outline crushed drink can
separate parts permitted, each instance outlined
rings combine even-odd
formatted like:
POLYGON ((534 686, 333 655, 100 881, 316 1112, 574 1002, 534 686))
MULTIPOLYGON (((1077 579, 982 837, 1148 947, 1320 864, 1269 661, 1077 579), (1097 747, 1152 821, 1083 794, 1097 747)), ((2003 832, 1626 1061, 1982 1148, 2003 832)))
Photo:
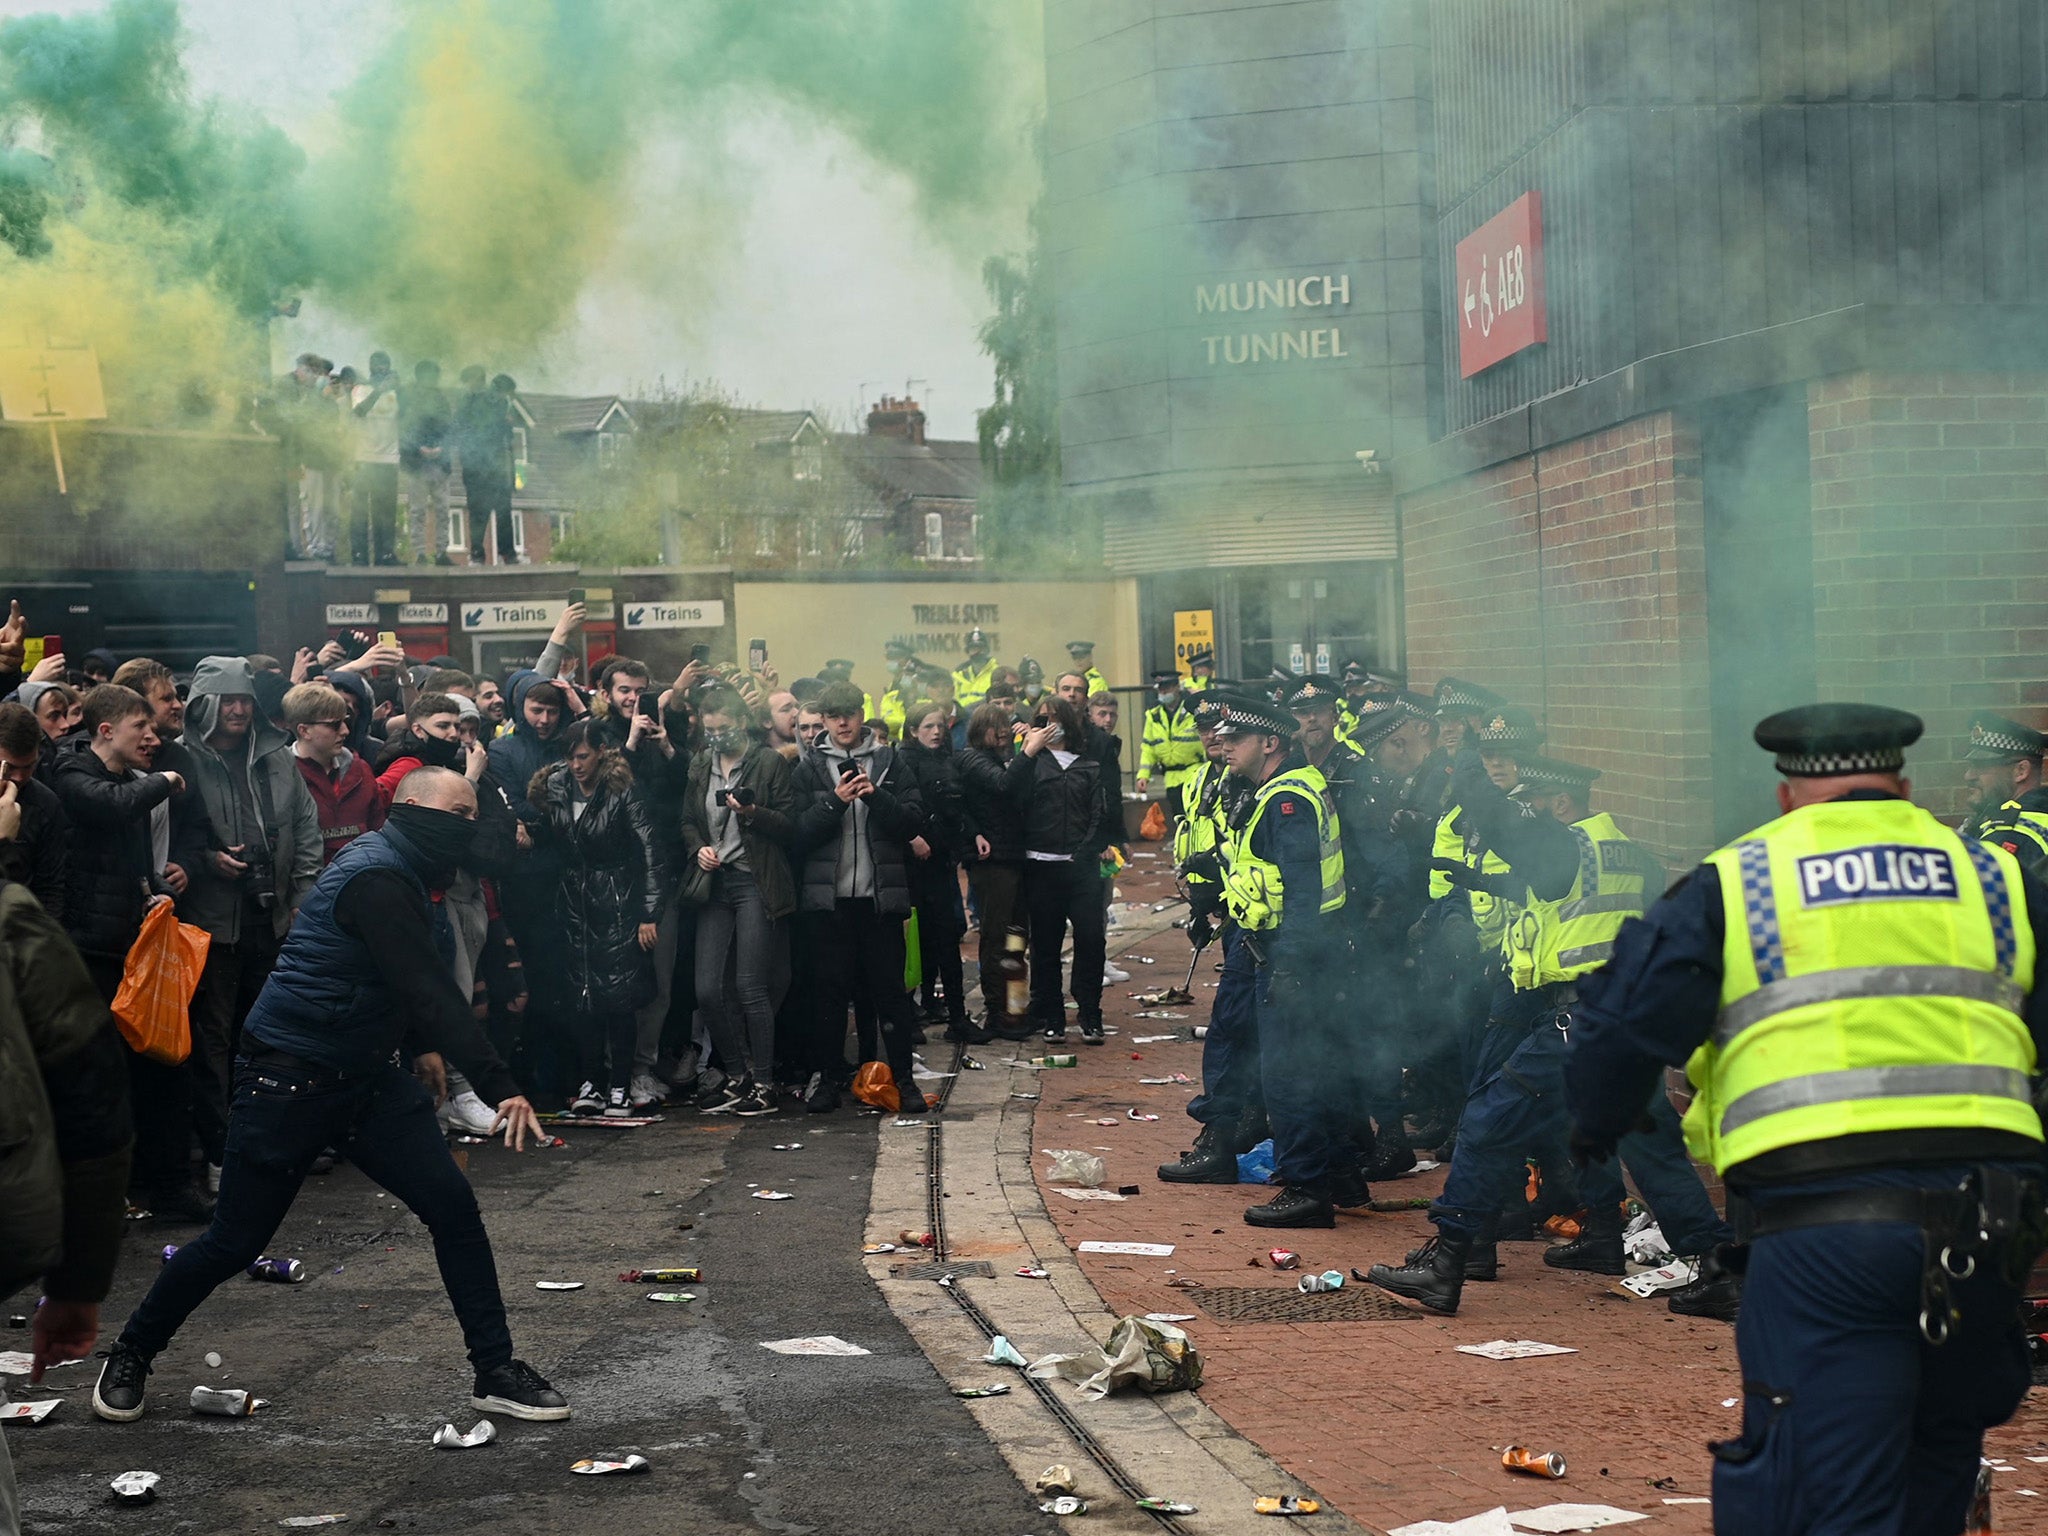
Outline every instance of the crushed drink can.
POLYGON ((1045 1469, 1033 1483, 1033 1490, 1043 1496, 1072 1495, 1076 1488, 1076 1479, 1070 1468, 1064 1464, 1053 1464, 1045 1469))
POLYGON ((263 1402, 244 1389, 220 1389, 200 1385, 193 1388, 190 1398, 190 1406, 195 1413, 225 1417, 243 1417, 251 1415, 263 1402))
POLYGON ((167 1244, 161 1249, 160 1258, 160 1263, 168 1263, 178 1250, 180 1245, 174 1244, 167 1244))
POLYGON ((601 1475, 611 1473, 636 1473, 649 1471, 651 1465, 646 1458, 637 1454, 629 1454, 621 1458, 586 1458, 573 1462, 569 1470, 573 1473, 585 1475, 601 1475))
POLYGON ((1313 1498, 1292 1496, 1257 1496, 1254 1505, 1254 1513, 1261 1515, 1294 1516, 1319 1513, 1321 1508, 1319 1501, 1313 1498))
POLYGON ((1502 1464, 1505 1469, 1545 1478, 1560 1479, 1566 1475, 1566 1458, 1559 1452, 1538 1452, 1519 1446, 1511 1446, 1503 1453, 1502 1464))
POLYGON ((1085 1500, 1071 1495, 1062 1495, 1039 1505, 1040 1512, 1060 1516, 1067 1516, 1085 1514, 1089 1507, 1085 1500))
POLYGON ((665 1268, 638 1269, 621 1272, 618 1277, 620 1281, 630 1283, 696 1283, 702 1280, 701 1267, 667 1267, 665 1268))
POLYGON ((156 1499, 160 1476, 152 1471, 129 1471, 118 1475, 111 1480, 110 1487, 119 1500, 130 1503, 147 1503, 156 1499))
POLYGON ((1171 1514, 1193 1514, 1198 1512, 1197 1507, 1189 1503, 1153 1497, 1140 1497, 1135 1502, 1136 1507, 1149 1512, 1171 1514))
POLYGON ((283 1258, 260 1257, 245 1271, 249 1278, 289 1284, 302 1284, 310 1278, 310 1272, 301 1260, 283 1258))
POLYGON ((959 1389, 955 1389, 953 1393, 955 1397, 966 1399, 989 1398, 1010 1394, 1012 1388, 1007 1384, 998 1383, 984 1386, 959 1389))
POLYGON ((1317 1274, 1304 1274, 1297 1283, 1297 1290, 1304 1294, 1313 1294, 1340 1290, 1344 1284, 1344 1277, 1341 1271, 1332 1270, 1317 1274))
POLYGON ((1276 1270, 1287 1270, 1298 1269, 1300 1265, 1300 1255, 1294 1251, 1276 1248, 1268 1252, 1269 1261, 1276 1270))

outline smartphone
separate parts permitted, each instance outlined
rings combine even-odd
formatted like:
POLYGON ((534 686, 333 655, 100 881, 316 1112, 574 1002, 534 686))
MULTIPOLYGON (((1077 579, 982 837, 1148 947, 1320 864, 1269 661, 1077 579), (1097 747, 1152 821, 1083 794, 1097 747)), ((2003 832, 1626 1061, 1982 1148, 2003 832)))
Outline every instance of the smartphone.
POLYGON ((842 780, 850 778, 861 772, 860 766, 856 761, 848 760, 841 762, 839 766, 839 776, 842 780))
POLYGON ((691 647, 690 660, 699 664, 707 664, 710 659, 710 645, 698 642, 691 647))
POLYGON ((748 657, 750 670, 758 672, 764 669, 767 663, 767 644, 765 639, 755 638, 749 641, 748 657))
POLYGON ((60 635, 44 635, 43 640, 44 657, 64 654, 63 640, 60 635))
POLYGON ((586 589, 570 589, 567 595, 567 601, 571 604, 586 604, 586 589))
POLYGON ((639 695, 637 703, 637 711, 640 715, 653 720, 658 720, 660 710, 659 693, 650 687, 639 695))
POLYGON ((379 645, 397 649, 400 644, 396 631, 379 631, 377 635, 377 641, 379 645))

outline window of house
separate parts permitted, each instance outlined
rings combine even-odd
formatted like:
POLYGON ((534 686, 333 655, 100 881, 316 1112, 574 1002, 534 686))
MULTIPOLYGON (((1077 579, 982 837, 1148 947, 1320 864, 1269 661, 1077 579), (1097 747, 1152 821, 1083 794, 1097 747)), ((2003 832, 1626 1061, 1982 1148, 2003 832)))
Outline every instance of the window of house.
POLYGON ((969 547, 963 552, 966 559, 978 559, 979 549, 979 535, 980 513, 970 514, 969 525, 969 547))
POLYGON ((515 462, 522 465, 529 463, 528 442, 527 429, 523 426, 515 426, 513 429, 515 462))
POLYGON ((796 444, 792 452, 792 476, 797 481, 815 482, 823 480, 824 462, 824 446, 814 441, 796 444))
POLYGON ((941 513, 931 512, 924 515, 925 558, 936 560, 944 558, 944 520, 941 513))
POLYGON ((522 557, 527 554, 525 512, 515 510, 510 513, 512 523, 513 545, 515 552, 522 557))
POLYGON ((446 518, 446 551, 451 555, 469 549, 469 542, 467 536, 467 508, 449 506, 446 518))
POLYGON ((774 520, 766 515, 755 519, 755 529, 754 552, 756 556, 765 557, 774 555, 776 551, 774 520))
POLYGON ((597 458, 598 466, 601 471, 610 471, 617 467, 621 447, 620 434, 609 431, 600 431, 597 435, 597 458))
POLYGON ((551 548, 563 542, 570 536, 573 520, 573 513, 548 513, 551 541, 551 548))
POLYGON ((859 519, 848 519, 844 525, 842 555, 846 558, 856 558, 864 554, 865 536, 865 526, 859 519))
POLYGON ((720 557, 729 556, 732 546, 732 528, 730 519, 720 518, 715 526, 714 543, 714 554, 720 557))
POLYGON ((803 554, 812 557, 821 557, 823 553, 823 541, 822 520, 815 518, 803 519, 803 554))

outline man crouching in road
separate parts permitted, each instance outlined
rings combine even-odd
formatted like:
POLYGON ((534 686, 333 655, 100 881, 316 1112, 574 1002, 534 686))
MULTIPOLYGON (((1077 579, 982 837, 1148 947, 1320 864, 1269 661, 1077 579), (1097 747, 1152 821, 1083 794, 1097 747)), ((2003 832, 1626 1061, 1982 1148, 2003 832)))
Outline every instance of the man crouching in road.
POLYGON ((428 1090, 392 1060, 403 1044, 430 1077, 443 1071, 438 1051, 444 1050, 496 1108, 507 1144, 522 1152, 526 1136, 541 1134, 534 1112, 487 1041, 434 946, 428 894, 451 881, 475 831, 476 793, 462 774, 427 766, 400 780, 386 825, 343 848, 301 905, 270 976, 247 1019, 236 1069, 218 1204, 207 1232, 171 1257, 110 1351, 91 1401, 98 1417, 123 1422, 141 1418, 150 1363, 211 1291, 259 1257, 282 1221, 316 1157, 331 1145, 420 1216, 432 1233, 439 1268, 475 1368, 474 1408, 529 1420, 569 1419, 567 1401, 528 1365, 515 1359, 489 1241, 472 1189, 447 1149, 428 1090))

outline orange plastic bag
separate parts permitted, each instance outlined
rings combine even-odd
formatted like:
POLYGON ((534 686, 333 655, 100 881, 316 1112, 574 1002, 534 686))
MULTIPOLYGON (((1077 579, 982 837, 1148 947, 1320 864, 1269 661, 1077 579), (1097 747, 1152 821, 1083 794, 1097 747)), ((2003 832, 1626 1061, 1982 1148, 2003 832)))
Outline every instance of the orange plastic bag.
POLYGON ((852 1093, 862 1101, 891 1113, 900 1113, 903 1101, 886 1062, 871 1061, 859 1066, 852 1083, 852 1093))
POLYGON ((1148 808, 1141 822, 1138 835, 1142 841, 1163 841, 1169 834, 1169 825, 1163 802, 1155 801, 1148 808))
POLYGON ((202 928, 178 922, 169 899, 153 902, 145 917, 138 937, 126 957, 123 980, 111 1007, 121 1033, 131 1048, 147 1058, 173 1066, 187 1060, 191 1047, 189 1009, 210 949, 211 937, 202 928))

